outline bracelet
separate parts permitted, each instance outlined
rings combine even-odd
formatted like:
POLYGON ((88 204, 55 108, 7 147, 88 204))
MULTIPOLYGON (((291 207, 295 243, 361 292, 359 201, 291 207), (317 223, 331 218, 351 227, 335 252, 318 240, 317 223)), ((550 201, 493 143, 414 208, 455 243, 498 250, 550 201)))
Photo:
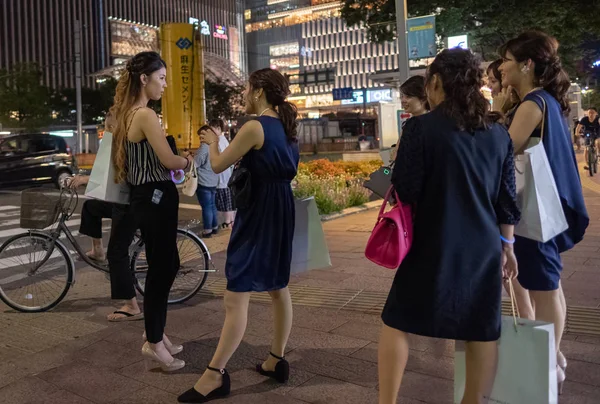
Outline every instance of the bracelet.
POLYGON ((186 165, 183 170, 187 170, 190 164, 190 160, 186 157, 185 159, 186 161, 186 165))
POLYGON ((514 244, 515 242, 515 238, 514 238, 511 240, 509 240, 505 238, 501 235, 500 234, 500 238, 502 242, 509 244, 514 244))

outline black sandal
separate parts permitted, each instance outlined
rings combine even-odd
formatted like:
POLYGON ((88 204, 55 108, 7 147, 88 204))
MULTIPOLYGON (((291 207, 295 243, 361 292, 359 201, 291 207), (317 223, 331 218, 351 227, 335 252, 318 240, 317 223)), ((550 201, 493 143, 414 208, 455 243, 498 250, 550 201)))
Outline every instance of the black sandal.
POLYGON ((280 383, 286 383, 289 379, 289 363, 284 357, 280 357, 270 352, 271 356, 279 360, 276 366, 274 371, 267 371, 263 369, 262 364, 257 365, 256 368, 257 372, 264 376, 266 376, 274 379, 280 383))
POLYGON ((182 394, 178 398, 178 403, 203 403, 211 401, 217 399, 223 398, 229 395, 231 388, 230 381, 230 377, 226 369, 218 369, 208 366, 207 365, 207 369, 221 374, 223 378, 222 385, 218 388, 212 391, 206 396, 203 395, 193 388, 190 389, 182 394))

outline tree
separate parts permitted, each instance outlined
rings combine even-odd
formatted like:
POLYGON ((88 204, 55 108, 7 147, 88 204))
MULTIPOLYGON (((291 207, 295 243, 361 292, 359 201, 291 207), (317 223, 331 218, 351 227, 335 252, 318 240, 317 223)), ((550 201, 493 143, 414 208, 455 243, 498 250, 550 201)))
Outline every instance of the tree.
POLYGON ((10 71, 4 69, 0 70, 0 121, 6 126, 18 126, 23 127, 29 130, 33 130, 46 125, 51 122, 51 109, 49 105, 49 98, 50 92, 48 88, 41 84, 42 73, 37 64, 27 63, 14 65, 10 71))
POLYGON ((222 119, 227 120, 236 118, 242 114, 243 98, 243 87, 229 84, 223 80, 217 79, 216 81, 208 80, 205 81, 206 113, 207 119, 222 119))
MULTIPOLYGON (((112 105, 117 82, 114 78, 110 77, 100 84, 97 89, 82 88, 82 119, 84 125, 88 125, 97 124, 103 122, 108 111, 112 105)), ((71 88, 55 91, 50 98, 50 103, 53 112, 56 117, 54 123, 67 124, 76 124, 76 90, 71 88)))
MULTIPOLYGON (((436 14, 436 31, 443 39, 449 36, 467 33, 470 37, 471 48, 480 53, 487 60, 497 57, 496 49, 509 39, 528 29, 540 29, 556 37, 561 44, 560 51, 564 64, 571 73, 588 73, 590 65, 588 61, 600 55, 598 47, 588 46, 590 38, 598 38, 600 34, 600 13, 592 11, 594 1, 590 2, 583 2, 579 0, 527 0, 409 0, 407 5, 409 17, 432 14, 436 14)), ((396 25, 395 0, 345 0, 342 10, 342 18, 351 26, 364 23, 370 39, 375 42, 383 42, 393 40, 396 35, 396 25)))

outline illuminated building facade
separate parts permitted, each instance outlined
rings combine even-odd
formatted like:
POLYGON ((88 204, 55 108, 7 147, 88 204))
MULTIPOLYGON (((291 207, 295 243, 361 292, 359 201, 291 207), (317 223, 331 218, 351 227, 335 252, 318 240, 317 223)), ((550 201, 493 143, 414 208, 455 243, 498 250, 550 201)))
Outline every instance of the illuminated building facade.
POLYGON ((3 0, 0 5, 0 68, 10 68, 19 63, 36 62, 42 69, 44 83, 54 88, 70 88, 75 86, 75 49, 74 42, 75 20, 80 20, 82 27, 82 62, 84 86, 93 87, 98 76, 109 71, 113 65, 121 63, 140 51, 158 50, 158 26, 164 22, 196 23, 204 34, 205 48, 211 60, 219 60, 223 66, 222 70, 245 72, 247 64, 245 46, 243 0, 3 0))
POLYGON ((338 0, 249 0, 246 5, 246 35, 249 57, 249 71, 271 66, 291 75, 293 95, 292 100, 302 109, 321 109, 331 107, 335 110, 340 109, 353 109, 381 101, 391 101, 394 97, 394 91, 370 80, 370 75, 377 72, 398 69, 398 49, 395 41, 382 44, 373 44, 368 41, 365 30, 358 26, 349 28, 341 18, 340 13, 342 2, 338 0), (334 101, 332 94, 333 88, 352 87, 355 91, 353 100, 334 101), (327 70, 334 71, 332 78, 306 81, 305 73, 314 72, 316 77, 322 78, 327 70))

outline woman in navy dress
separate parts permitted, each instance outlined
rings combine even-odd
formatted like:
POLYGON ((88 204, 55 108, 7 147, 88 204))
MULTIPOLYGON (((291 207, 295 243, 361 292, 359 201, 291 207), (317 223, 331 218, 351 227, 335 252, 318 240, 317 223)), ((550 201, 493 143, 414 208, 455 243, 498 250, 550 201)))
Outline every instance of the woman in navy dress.
POLYGON ((515 251, 521 271, 518 278, 520 284, 528 291, 533 304, 535 319, 554 324, 557 353, 558 381, 561 386, 565 378, 566 359, 559 349, 566 318, 566 302, 560 281, 562 266, 560 254, 572 248, 583 239, 589 220, 585 205, 569 128, 566 117, 570 109, 567 94, 570 87, 570 81, 560 62, 558 55, 558 41, 542 32, 527 32, 505 44, 501 50, 504 62, 500 67, 503 81, 517 90, 522 101, 517 110, 509 130, 517 152, 522 152, 530 137, 540 137, 544 106, 547 107, 542 140, 558 190, 564 212, 569 226, 568 230, 546 243, 542 243, 516 236, 515 251))
POLYGON ((466 341, 467 382, 463 403, 480 403, 488 392, 494 376, 501 322, 501 299, 503 275, 507 279, 515 278, 517 272, 516 261, 512 248, 514 225, 521 217, 516 204, 514 167, 512 142, 505 128, 494 121, 497 116, 491 115, 489 104, 480 91, 483 73, 478 58, 470 51, 457 48, 441 52, 427 70, 426 89, 432 112, 409 119, 404 129, 392 178, 392 182, 401 201, 412 205, 414 216, 414 237, 411 249, 397 272, 382 315, 384 324, 379 343, 379 360, 380 404, 395 404, 408 357, 408 334, 466 341))
POLYGON ((213 170, 218 173, 228 168, 241 158, 241 165, 250 171, 252 180, 252 202, 247 208, 239 208, 228 247, 226 267, 227 289, 225 296, 226 319, 216 352, 207 369, 194 387, 178 397, 181 403, 201 403, 226 396, 230 391, 230 379, 225 367, 242 340, 246 326, 250 292, 269 292, 272 299, 275 322, 274 337, 269 358, 263 363, 256 366, 260 374, 271 377, 282 383, 287 381, 289 376, 289 363, 283 358, 292 323, 292 303, 288 287, 292 254, 292 244, 295 222, 295 207, 291 184, 296 174, 299 161, 299 150, 296 139, 296 108, 284 99, 290 94, 288 80, 276 70, 264 69, 255 72, 250 76, 246 96, 246 109, 248 114, 257 114, 258 118, 245 124, 227 149, 219 153, 218 138, 211 130, 201 133, 201 140, 210 146, 210 157, 213 170))

